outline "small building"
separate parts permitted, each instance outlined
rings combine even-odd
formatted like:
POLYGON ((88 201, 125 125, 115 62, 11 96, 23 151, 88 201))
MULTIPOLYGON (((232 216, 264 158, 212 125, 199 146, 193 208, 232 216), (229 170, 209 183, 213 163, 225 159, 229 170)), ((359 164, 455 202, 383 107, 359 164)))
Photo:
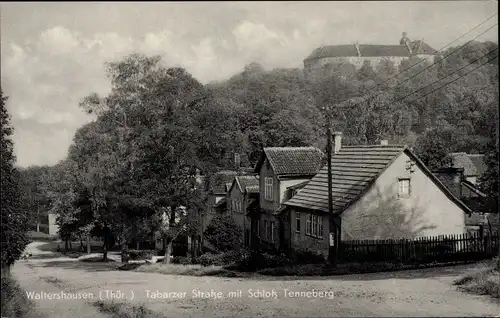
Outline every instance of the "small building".
MULTIPOLYGON (((405 146, 389 145, 384 140, 381 145, 341 146, 342 134, 335 134, 335 150, 332 156, 332 200, 335 223, 340 227, 340 240, 365 240, 407 238, 452 234, 461 234, 466 232, 465 218, 473 212, 462 202, 405 146)), ((326 255, 330 246, 328 192, 328 172, 326 164, 298 193, 284 204, 288 207, 280 212, 290 221, 287 241, 292 249, 305 249, 326 255)))
POLYGON ((212 177, 208 186, 208 190, 206 211, 201 214, 199 238, 202 246, 206 243, 203 238, 203 234, 210 223, 216 216, 227 214, 226 196, 234 178, 238 174, 236 171, 224 170, 217 173, 212 177))
POLYGON ((242 234, 244 246, 250 246, 251 219, 247 215, 247 210, 250 205, 258 199, 259 193, 259 178, 255 175, 248 176, 235 176, 226 199, 229 213, 242 230, 242 234))
POLYGON ((479 182, 480 178, 482 177, 486 170, 485 158, 483 154, 468 154, 464 152, 457 152, 455 153, 450 153, 448 156, 450 160, 451 167, 464 169, 464 175, 465 179, 475 185, 479 182))
POLYGON ((47 214, 48 218, 48 234, 51 235, 58 235, 59 231, 59 227, 56 222, 57 215, 52 213, 49 213, 47 214))
POLYGON ((290 187, 300 184, 311 179, 321 168, 324 157, 322 151, 314 147, 269 147, 263 149, 254 171, 259 177, 259 190, 258 208, 253 204, 250 208, 250 213, 253 224, 251 231, 251 236, 259 239, 251 242, 260 242, 262 246, 274 249, 286 244, 284 241, 287 234, 283 233, 289 229, 283 225, 289 221, 276 218, 282 206, 283 202, 290 198, 290 187))
POLYGON ((472 214, 466 218, 466 227, 469 232, 478 232, 481 234, 491 234, 492 230, 489 223, 490 215, 494 215, 495 210, 486 194, 481 191, 477 186, 465 177, 465 168, 449 167, 444 167, 433 172, 444 185, 458 198, 472 210, 472 214))

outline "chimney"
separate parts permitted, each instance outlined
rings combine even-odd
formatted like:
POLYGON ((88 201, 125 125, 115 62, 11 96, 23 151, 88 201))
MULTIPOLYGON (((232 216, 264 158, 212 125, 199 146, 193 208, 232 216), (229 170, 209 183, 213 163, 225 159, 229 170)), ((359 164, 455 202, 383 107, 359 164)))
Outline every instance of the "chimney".
POLYGON ((380 143, 380 145, 385 146, 389 145, 388 144, 388 140, 381 140, 380 143))
POLYGON ((334 152, 332 153, 336 154, 340 151, 342 143, 342 132, 335 132, 333 133, 334 139, 334 152))

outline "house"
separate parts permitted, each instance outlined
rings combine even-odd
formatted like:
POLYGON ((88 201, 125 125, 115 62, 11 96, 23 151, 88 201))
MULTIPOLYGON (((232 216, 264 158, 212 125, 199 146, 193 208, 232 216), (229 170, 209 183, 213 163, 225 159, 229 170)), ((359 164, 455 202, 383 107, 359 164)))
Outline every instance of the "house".
POLYGON ((253 244, 261 243, 264 247, 277 248, 284 244, 285 232, 288 228, 284 226, 286 221, 276 217, 279 213, 278 212, 282 207, 282 203, 290 198, 290 187, 303 183, 309 180, 318 172, 321 167, 324 156, 320 149, 312 147, 268 147, 263 149, 260 157, 255 167, 254 171, 259 177, 259 197, 257 201, 250 205, 248 211, 250 215, 252 224, 251 229, 251 237, 253 244))
MULTIPOLYGON (((334 220, 340 230, 335 235, 342 240, 356 240, 402 238, 412 238, 435 235, 466 233, 465 219, 472 211, 433 175, 425 166, 406 146, 388 145, 386 141, 382 141, 381 145, 353 146, 341 146, 342 138, 341 133, 336 133, 334 150, 332 156, 332 200, 334 220)), ((290 220, 288 240, 292 249, 306 249, 327 255, 330 244, 329 225, 328 180, 327 164, 297 193, 284 204, 287 208, 280 211, 290 220)))
POLYGON ((460 168, 464 169, 464 173, 465 179, 473 184, 477 184, 479 180, 482 176, 486 170, 485 158, 483 154, 468 154, 464 152, 449 153, 448 155, 452 167, 456 168, 460 168))
POLYGON ((250 246, 251 219, 247 215, 247 208, 258 199, 259 193, 259 178, 255 175, 251 175, 249 176, 235 176, 232 184, 230 188, 226 199, 228 210, 237 224, 241 227, 244 246, 250 246))
POLYGON ((490 215, 494 215, 494 209, 491 205, 486 194, 481 191, 477 186, 465 177, 465 168, 449 167, 444 167, 433 172, 444 185, 458 198, 474 212, 468 217, 466 219, 466 226, 469 232, 478 232, 483 234, 491 232, 489 221, 490 215))
POLYGON ((206 211, 201 214, 200 227, 200 237, 201 245, 204 246, 206 242, 203 239, 203 234, 208 226, 215 216, 219 215, 223 215, 227 212, 226 205, 226 196, 234 178, 237 174, 237 171, 224 170, 216 173, 211 177, 208 186, 207 204, 206 211))

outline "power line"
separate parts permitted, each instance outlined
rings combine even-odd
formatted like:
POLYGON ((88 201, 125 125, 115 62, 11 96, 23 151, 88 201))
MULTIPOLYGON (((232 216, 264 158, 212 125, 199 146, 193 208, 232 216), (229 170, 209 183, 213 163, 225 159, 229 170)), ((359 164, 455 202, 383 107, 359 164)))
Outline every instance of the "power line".
POLYGON ((424 98, 440 89, 450 84, 455 82, 461 78, 462 78, 476 70, 492 61, 497 58, 498 58, 498 55, 494 56, 496 57, 491 58, 487 61, 481 64, 475 68, 461 76, 451 81, 424 95, 408 103, 407 105, 410 105, 423 98, 424 98))
POLYGON ((451 44, 455 42, 459 39, 464 37, 464 36, 469 34, 474 30, 481 26, 485 23, 490 20, 499 13, 495 13, 487 19, 485 20, 481 23, 477 25, 473 28, 467 32, 449 43, 437 51, 442 51, 443 49, 447 47, 451 44))
MULTIPOLYGON (((422 73, 433 66, 437 64, 442 62, 445 58, 462 49, 473 41, 479 37, 492 29, 493 27, 498 26, 498 23, 497 23, 491 27, 463 45, 444 56, 443 56, 441 60, 437 61, 426 67, 420 71, 400 82, 397 84, 399 85, 406 82, 411 79, 422 73)), ((404 71, 408 71, 411 67, 408 69, 404 71)), ((419 63, 414 64, 415 65, 419 63)))
POLYGON ((418 92, 442 80, 447 78, 452 75, 469 66, 475 63, 485 57, 489 55, 498 50, 498 48, 492 50, 475 60, 469 63, 455 71, 425 86, 403 97, 396 100, 395 103, 397 103, 418 92))
MULTIPOLYGON (((467 32, 461 35, 438 50, 438 52, 440 52, 451 44, 462 38, 487 22, 499 13, 495 13, 487 19, 483 21, 467 32)), ((416 63, 413 64, 408 68, 400 72, 389 78, 383 82, 375 86, 372 90, 373 91, 381 85, 385 84, 386 83, 392 79, 408 71, 417 65, 425 61, 421 60, 416 63)), ((471 42, 476 39, 490 30, 494 27, 498 25, 498 23, 497 23, 491 27, 471 40, 467 42, 449 54, 444 57, 443 58, 443 59, 448 56, 454 53, 467 45, 471 42)), ((431 66, 435 64, 436 64, 436 62, 431 65, 431 66)), ((418 72, 417 75, 419 74, 418 72)))

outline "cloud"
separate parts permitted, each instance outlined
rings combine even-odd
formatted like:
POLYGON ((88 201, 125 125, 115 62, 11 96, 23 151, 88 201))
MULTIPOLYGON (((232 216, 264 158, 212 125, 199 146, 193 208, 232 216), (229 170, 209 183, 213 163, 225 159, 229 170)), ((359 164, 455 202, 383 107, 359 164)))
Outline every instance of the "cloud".
POLYGON ((42 50, 46 50, 49 54, 60 55, 69 54, 79 46, 80 42, 78 39, 78 34, 72 32, 62 26, 58 26, 47 30, 41 33, 39 43, 42 50))
MULTIPOLYGON (((480 5, 476 2, 449 3, 445 2, 296 2, 273 2, 257 3, 235 2, 211 3, 205 4, 161 3, 144 6, 138 4, 64 5, 2 4, 2 34, 1 41, 2 89, 10 98, 8 104, 15 130, 14 140, 19 163, 24 166, 32 164, 54 164, 64 157, 74 132, 90 119, 78 108, 79 101, 91 92, 107 94, 111 86, 106 76, 104 62, 117 60, 130 53, 160 54, 166 66, 184 66, 196 78, 204 83, 214 80, 222 80, 243 69, 246 64, 255 61, 267 68, 282 67, 302 67, 303 59, 320 45, 351 43, 398 43, 401 31, 408 31, 411 38, 423 38, 437 48, 464 33, 491 15, 491 10, 498 10, 497 5, 480 5), (43 11, 43 15, 33 15, 33 5, 38 13, 43 11), (380 17, 387 17, 381 24, 380 17)), ((499 34, 495 29, 486 35, 494 41, 499 34)))

